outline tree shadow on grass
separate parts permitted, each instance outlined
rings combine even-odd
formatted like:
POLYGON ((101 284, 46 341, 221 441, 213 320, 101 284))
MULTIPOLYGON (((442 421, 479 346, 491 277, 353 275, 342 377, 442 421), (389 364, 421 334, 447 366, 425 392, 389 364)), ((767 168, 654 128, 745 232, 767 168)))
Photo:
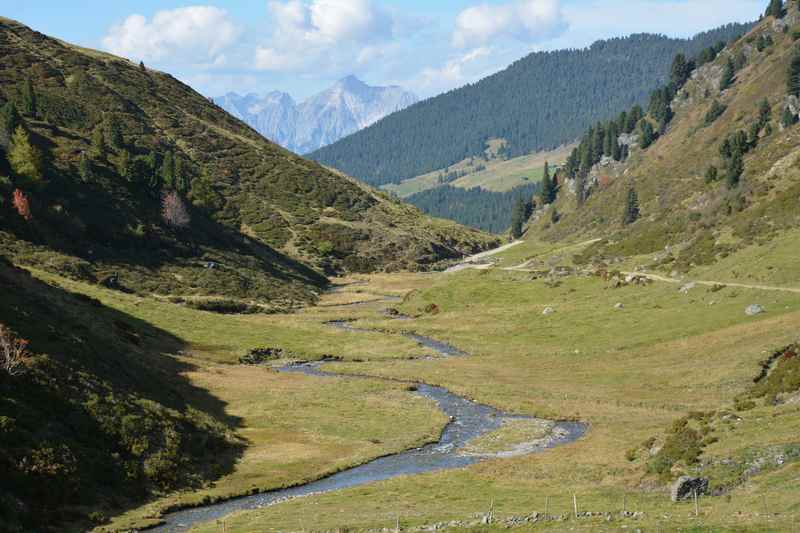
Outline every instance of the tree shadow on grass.
POLYGON ((30 340, 30 351, 35 355, 28 371, 19 377, 0 376, 0 523, 21 531, 69 528, 86 529, 88 513, 119 514, 165 492, 192 489, 232 472, 246 445, 229 435, 242 424, 241 419, 226 413, 226 403, 191 383, 185 375, 197 369, 194 365, 170 355, 185 349, 185 342, 153 325, 106 306, 89 297, 71 293, 38 280, 0 258, 0 321, 22 338, 30 340))

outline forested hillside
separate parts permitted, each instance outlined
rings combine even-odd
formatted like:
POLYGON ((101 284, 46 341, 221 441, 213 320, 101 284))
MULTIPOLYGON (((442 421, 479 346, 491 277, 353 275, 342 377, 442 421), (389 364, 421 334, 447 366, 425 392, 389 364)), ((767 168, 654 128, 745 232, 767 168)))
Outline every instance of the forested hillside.
POLYGON ((468 157, 482 155, 490 138, 507 140, 505 155, 511 157, 551 148, 573 141, 589 125, 636 103, 644 103, 651 90, 663 82, 670 63, 677 52, 691 56, 720 41, 727 42, 749 29, 748 25, 732 24, 686 40, 643 34, 597 42, 587 49, 534 53, 516 62, 505 70, 476 83, 424 101, 392 115, 370 127, 311 154, 312 158, 373 185, 393 183, 449 166, 468 157))
POLYGON ((491 237, 444 222, 427 220, 420 212, 280 148, 168 74, 103 53, 80 48, 52 39, 13 21, 0 18, 0 253, 17 262, 120 289, 148 294, 248 299, 280 307, 285 303, 310 301, 326 282, 321 273, 418 268, 490 245, 491 237))
POLYGON ((694 57, 677 56, 667 71, 669 81, 653 92, 646 108, 633 108, 590 128, 557 177, 558 195, 553 204, 560 214, 556 222, 541 212, 535 215, 534 231, 544 239, 559 240, 576 236, 605 237, 583 253, 579 261, 607 261, 620 256, 641 255, 643 265, 679 274, 699 265, 711 265, 750 245, 767 243, 798 224, 796 207, 800 177, 796 148, 800 107, 800 30, 797 4, 790 3, 784 15, 766 18, 754 30, 725 49, 709 48, 694 57))
POLYGON ((522 198, 528 203, 541 186, 537 183, 517 187, 508 192, 493 192, 478 188, 466 189, 447 185, 424 191, 411 196, 406 200, 431 216, 456 220, 460 223, 498 234, 507 231, 511 222, 511 213, 518 199, 522 198))

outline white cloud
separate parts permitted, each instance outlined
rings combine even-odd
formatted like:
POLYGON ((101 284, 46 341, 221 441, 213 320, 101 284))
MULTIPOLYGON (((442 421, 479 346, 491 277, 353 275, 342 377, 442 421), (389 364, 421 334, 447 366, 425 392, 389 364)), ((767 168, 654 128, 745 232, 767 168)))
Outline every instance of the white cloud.
POLYGON ((256 48, 255 64, 258 69, 276 71, 301 70, 324 61, 329 64, 340 62, 341 58, 331 58, 335 54, 346 54, 360 63, 380 57, 378 43, 385 42, 393 37, 394 20, 392 14, 379 6, 371 0, 313 0, 309 3, 298 0, 270 1, 268 7, 274 23, 274 30, 268 44, 256 48))
POLYGON ((536 42, 554 37, 564 30, 566 26, 559 0, 513 0, 508 3, 498 5, 482 4, 465 9, 457 17, 452 39, 453 45, 460 48, 485 44, 496 38, 509 37, 526 42, 536 42))
POLYGON ((211 6, 191 6, 172 10, 158 11, 149 22, 146 17, 136 14, 130 16, 122 23, 112 26, 102 42, 104 47, 110 52, 136 60, 165 61, 189 60, 195 63, 210 63, 218 66, 225 62, 224 50, 235 43, 241 32, 225 10, 211 6))
POLYGON ((410 80, 408 84, 422 89, 426 92, 449 89, 459 86, 474 80, 482 76, 485 66, 482 60, 491 56, 491 49, 484 47, 479 47, 449 60, 442 66, 438 68, 427 67, 419 74, 415 80, 410 80))

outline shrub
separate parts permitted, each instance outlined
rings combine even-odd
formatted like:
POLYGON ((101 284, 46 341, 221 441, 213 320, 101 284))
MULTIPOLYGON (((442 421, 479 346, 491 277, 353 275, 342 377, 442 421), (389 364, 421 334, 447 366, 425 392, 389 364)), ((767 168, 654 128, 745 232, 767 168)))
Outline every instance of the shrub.
POLYGON ((30 221, 32 218, 29 202, 27 197, 20 189, 16 189, 13 194, 13 205, 17 212, 21 217, 27 221, 30 221))
POLYGON ((30 358, 30 354, 27 349, 28 341, 15 337, 9 329, 0 323, 0 368, 11 376, 16 376, 22 374, 25 370, 30 358))
POLYGON ((180 197, 177 192, 173 191, 165 192, 162 198, 162 219, 170 226, 176 228, 183 228, 188 226, 191 220, 189 213, 183 201, 180 197))
POLYGON ((726 111, 727 107, 719 102, 718 100, 714 100, 710 108, 706 114, 704 120, 704 125, 709 126, 715 121, 726 111))

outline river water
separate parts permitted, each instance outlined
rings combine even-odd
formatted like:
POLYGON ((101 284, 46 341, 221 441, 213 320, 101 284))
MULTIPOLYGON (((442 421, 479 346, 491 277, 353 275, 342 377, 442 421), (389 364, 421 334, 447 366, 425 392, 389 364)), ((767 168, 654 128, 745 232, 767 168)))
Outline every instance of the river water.
MULTIPOLYGON (((456 395, 441 387, 419 384, 414 393, 434 401, 450 419, 438 442, 419 448, 384 457, 307 484, 260 494, 242 497, 206 506, 169 513, 163 516, 164 523, 147 531, 164 532, 184 531, 200 523, 218 520, 236 511, 256 509, 278 504, 289 499, 335 491, 401 476, 463 467, 487 460, 487 456, 469 455, 461 451, 473 439, 499 429, 506 420, 531 418, 503 412, 487 405, 482 405, 456 395)), ((586 433, 586 425, 575 422, 557 422, 551 437, 530 452, 534 453, 576 441, 586 433)), ((281 372, 302 374, 318 377, 360 379, 364 378, 341 376, 321 369, 322 362, 283 366, 281 372)), ((430 338, 412 334, 405 335, 445 357, 465 356, 465 353, 445 343, 430 338)), ((332 322, 332 326, 355 332, 364 331, 352 326, 347 322, 332 322)))

